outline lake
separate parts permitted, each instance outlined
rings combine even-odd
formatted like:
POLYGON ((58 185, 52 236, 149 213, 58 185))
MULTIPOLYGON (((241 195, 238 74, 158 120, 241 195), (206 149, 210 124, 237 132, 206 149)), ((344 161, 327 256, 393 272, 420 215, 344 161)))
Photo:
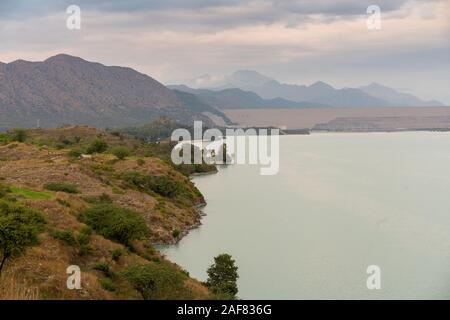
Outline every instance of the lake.
POLYGON ((206 270, 216 255, 227 252, 233 256, 239 268, 239 298, 246 299, 434 299, 450 298, 450 133, 416 132, 395 133, 315 133, 310 136, 280 136, 280 172, 274 176, 260 176, 258 166, 236 165, 220 168, 219 174, 194 178, 194 182, 204 195, 208 204, 204 210, 207 215, 201 227, 193 231, 177 245, 160 247, 161 251, 200 280, 206 280, 206 270), (381 290, 369 290, 366 285, 368 265, 378 265, 381 270, 381 290))

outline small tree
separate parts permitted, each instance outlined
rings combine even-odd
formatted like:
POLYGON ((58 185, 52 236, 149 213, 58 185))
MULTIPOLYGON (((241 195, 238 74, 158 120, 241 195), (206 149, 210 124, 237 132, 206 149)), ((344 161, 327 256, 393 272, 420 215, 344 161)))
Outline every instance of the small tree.
POLYGON ((228 296, 234 299, 238 293, 237 280, 239 276, 237 272, 238 268, 235 264, 235 260, 233 260, 232 256, 228 254, 221 254, 214 258, 214 264, 209 267, 207 271, 208 276, 207 285, 214 294, 222 296, 228 296))
POLYGON ((12 141, 23 142, 26 140, 27 136, 26 130, 18 128, 14 129, 10 132, 11 138, 12 141))
POLYGON ((129 156, 130 156, 131 153, 129 149, 125 147, 116 147, 110 152, 114 155, 120 160, 122 160, 129 156))
POLYGON ((87 150, 87 153, 90 154, 97 153, 101 153, 107 150, 108 149, 108 145, 104 140, 98 139, 96 139, 92 141, 87 150))
POLYGON ((45 223, 44 217, 38 212, 18 204, 2 200, 0 202, 0 248, 1 252, 0 269, 0 274, 6 261, 13 256, 22 253, 26 247, 36 244, 38 241, 37 235, 43 231, 43 227, 45 223))

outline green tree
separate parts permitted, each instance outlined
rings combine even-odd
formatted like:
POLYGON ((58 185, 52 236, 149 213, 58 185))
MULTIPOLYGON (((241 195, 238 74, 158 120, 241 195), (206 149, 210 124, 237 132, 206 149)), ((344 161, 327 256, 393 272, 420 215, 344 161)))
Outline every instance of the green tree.
POLYGON ((221 296, 227 296, 234 299, 238 293, 237 280, 239 276, 237 272, 238 268, 235 264, 235 260, 233 260, 232 256, 228 254, 222 254, 214 257, 214 264, 209 267, 207 271, 208 276, 207 285, 210 289, 212 293, 221 296))
POLYGON ((1 252, 0 269, 0 274, 6 261, 10 258, 23 252, 27 246, 35 245, 38 241, 37 235, 44 230, 45 218, 38 212, 29 208, 27 208, 19 204, 6 201, 0 199, 0 248, 1 252))
POLYGON ((12 129, 11 133, 10 133, 12 141, 23 142, 26 140, 27 136, 26 130, 18 128, 14 129, 12 129))
POLYGON ((130 156, 131 152, 128 148, 124 147, 116 147, 110 152, 114 155, 120 160, 122 160, 129 156, 130 156))
POLYGON ((92 141, 87 150, 87 153, 90 154, 97 153, 101 153, 107 150, 108 149, 108 145, 104 140, 98 139, 96 139, 92 141))

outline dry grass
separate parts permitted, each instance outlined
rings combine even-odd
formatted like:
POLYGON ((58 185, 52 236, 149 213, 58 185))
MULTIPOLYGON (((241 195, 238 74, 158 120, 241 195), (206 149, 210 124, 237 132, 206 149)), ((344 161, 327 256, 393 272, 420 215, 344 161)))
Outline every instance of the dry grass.
MULTIPOLYGON (((145 163, 139 166, 133 159, 110 163, 114 158, 109 155, 96 155, 90 159, 73 161, 66 156, 67 150, 59 150, 16 142, 14 148, 7 146, 0 146, 0 175, 1 183, 37 192, 43 192, 43 185, 49 182, 69 182, 77 186, 81 194, 69 194, 61 192, 51 192, 51 199, 35 199, 19 193, 15 194, 19 201, 42 212, 46 217, 48 230, 40 235, 40 243, 36 246, 27 249, 24 254, 7 262, 0 281, 0 300, 9 299, 29 300, 34 299, 140 299, 141 295, 126 281, 118 277, 114 279, 117 288, 117 292, 109 292, 100 285, 98 279, 105 276, 94 268, 97 263, 107 263, 115 273, 136 263, 151 263, 155 260, 166 261, 156 250, 152 250, 147 242, 135 243, 136 251, 132 252, 121 245, 106 239, 94 233, 89 240, 93 250, 88 254, 80 255, 78 246, 68 244, 49 235, 52 230, 70 230, 76 237, 84 225, 77 220, 78 213, 90 205, 85 199, 106 193, 114 203, 140 212, 148 223, 152 234, 151 240, 155 242, 173 242, 172 230, 176 229, 183 230, 195 224, 197 216, 192 208, 180 206, 168 199, 164 199, 162 206, 160 197, 126 188, 115 178, 115 174, 127 171, 138 171, 147 173, 168 175, 193 187, 188 178, 175 171, 157 158, 145 158, 145 163), (82 273, 82 290, 69 290, 66 286, 67 275, 66 268, 74 264, 80 266, 82 273), (118 261, 112 260, 111 251, 120 248, 124 252, 118 261), (100 169, 94 170, 94 165, 100 165, 100 169), (113 167, 111 171, 101 169, 113 167), (123 192, 118 193, 115 188, 123 192)), ((75 134, 85 139, 106 134, 86 127, 71 127, 64 129, 30 131, 30 135, 37 138, 43 135, 45 139, 70 138, 75 134)), ((206 299, 209 291, 199 282, 193 279, 186 279, 187 290, 194 299, 206 299)), ((120 138, 108 136, 108 144, 124 144, 120 138)), ((133 141, 125 141, 125 145, 132 147, 133 141)))
POLYGON ((30 286, 24 282, 16 271, 12 270, 11 271, 7 270, 2 275, 0 278, 0 300, 37 300, 39 297, 39 292, 38 287, 30 286))

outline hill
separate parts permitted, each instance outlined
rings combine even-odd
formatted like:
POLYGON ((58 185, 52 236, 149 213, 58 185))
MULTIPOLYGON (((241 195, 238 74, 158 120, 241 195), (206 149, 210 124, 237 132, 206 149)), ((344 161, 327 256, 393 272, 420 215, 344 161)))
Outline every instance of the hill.
POLYGON ((172 147, 167 143, 149 144, 115 133, 110 133, 83 126, 74 126, 55 129, 38 129, 0 134, 0 229, 6 220, 2 220, 8 207, 27 208, 41 214, 46 222, 45 228, 41 230, 36 244, 25 250, 24 254, 8 259, 0 279, 0 299, 140 299, 144 298, 161 299, 204 299, 209 297, 209 290, 176 265, 165 259, 151 245, 157 243, 175 243, 192 228, 200 224, 200 214, 197 208, 204 203, 203 197, 191 181, 185 168, 172 165, 167 161, 172 147), (66 267, 76 265, 82 269, 82 290, 69 290, 66 286, 66 267), (136 283, 136 277, 145 271, 144 276, 155 282, 151 292, 142 292, 142 286, 136 283), (106 214, 100 219, 88 215, 106 214))
POLYGON ((189 123, 196 119, 200 119, 208 123, 212 121, 202 113, 208 112, 228 120, 224 115, 207 105, 192 105, 179 97, 172 91, 154 79, 130 68, 104 65, 87 61, 77 57, 61 54, 40 62, 31 62, 19 60, 6 64, 0 64, 0 128, 23 127, 36 127, 38 121, 42 127, 55 127, 62 124, 84 124, 99 127, 114 127, 143 124, 162 116, 166 116, 183 123, 189 123))

